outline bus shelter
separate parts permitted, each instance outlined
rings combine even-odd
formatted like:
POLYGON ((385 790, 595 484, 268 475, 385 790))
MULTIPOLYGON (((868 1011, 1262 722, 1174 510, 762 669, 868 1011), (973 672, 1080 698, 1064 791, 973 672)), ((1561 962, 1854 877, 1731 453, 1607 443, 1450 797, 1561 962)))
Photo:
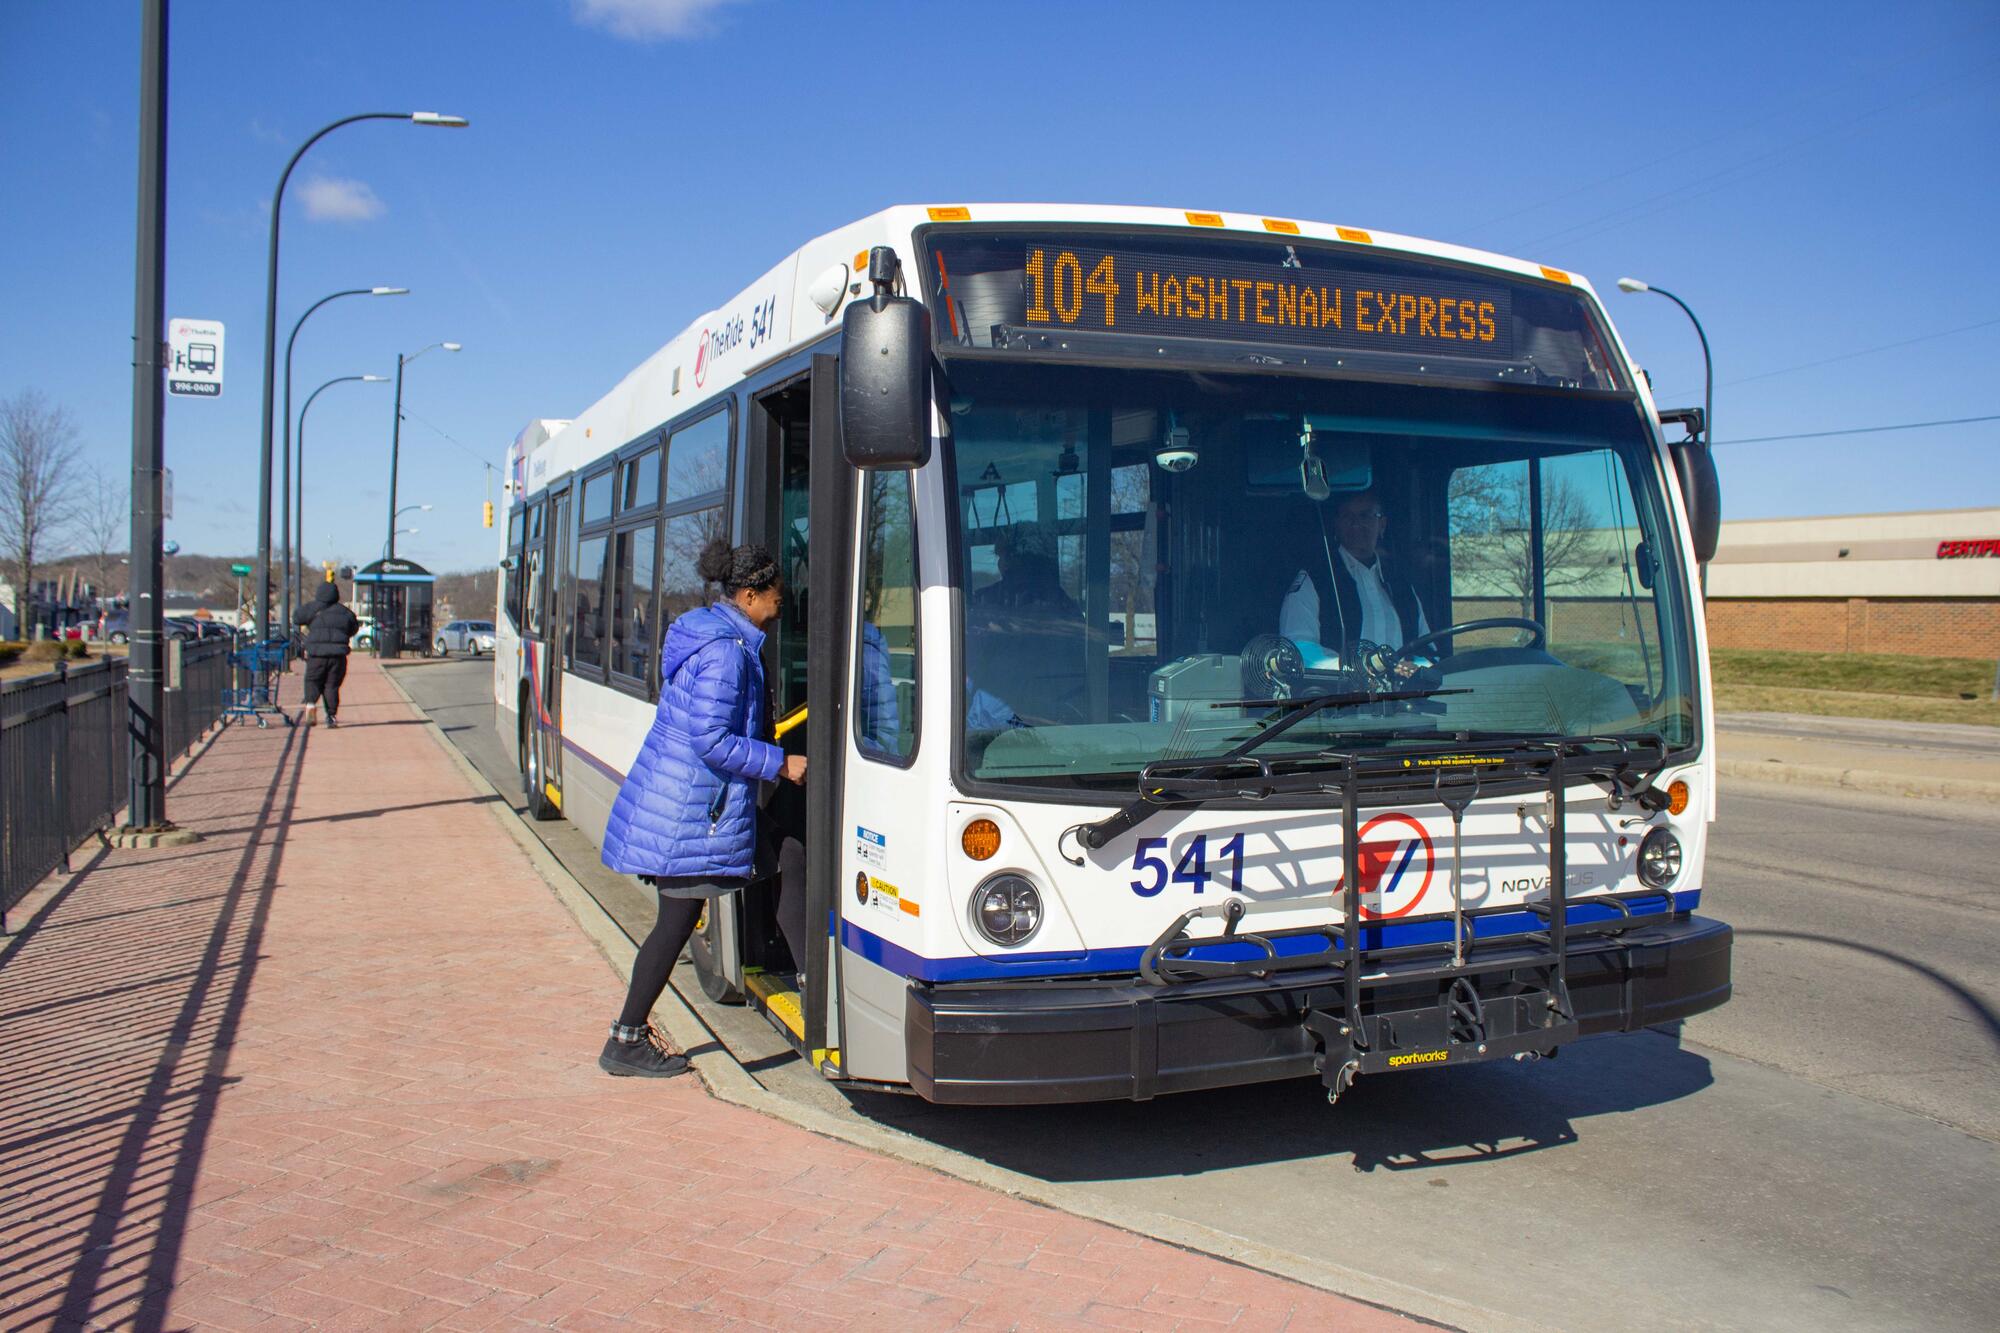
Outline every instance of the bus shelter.
POLYGON ((397 658, 405 644, 417 645, 427 656, 432 639, 434 575, 412 560, 393 558, 370 563, 354 574, 356 609, 372 619, 374 647, 380 657, 397 658))

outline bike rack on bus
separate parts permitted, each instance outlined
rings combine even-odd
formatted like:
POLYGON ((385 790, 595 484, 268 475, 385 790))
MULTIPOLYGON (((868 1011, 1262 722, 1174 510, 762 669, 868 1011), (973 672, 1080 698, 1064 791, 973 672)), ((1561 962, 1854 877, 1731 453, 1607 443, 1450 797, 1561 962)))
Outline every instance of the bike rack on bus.
POLYGON ((1437 985, 1445 1054, 1462 1047, 1478 1058, 1549 1056, 1578 1034, 1568 989, 1568 947, 1573 935, 1614 935, 1674 918, 1675 900, 1669 888, 1590 896, 1586 902, 1611 908, 1612 918, 1584 924, 1569 921, 1565 790, 1571 781, 1586 780, 1605 788, 1612 810, 1629 800, 1657 810, 1653 782, 1668 754, 1662 738, 1590 737, 1521 745, 1481 743, 1368 755, 1353 751, 1321 751, 1316 761, 1336 760, 1337 769, 1286 773, 1262 757, 1246 756, 1233 773, 1219 772, 1213 761, 1167 761, 1147 767, 1139 782, 1150 803, 1166 807, 1230 798, 1260 800, 1282 795, 1327 794, 1340 797, 1343 865, 1340 921, 1336 927, 1305 926, 1267 932, 1241 931, 1248 903, 1236 897, 1183 912, 1144 952, 1138 969, 1143 982, 1162 987, 1221 977, 1328 969, 1337 974, 1337 1006, 1308 1004, 1302 1019, 1318 1050, 1315 1064, 1334 1102, 1360 1073, 1393 1069, 1398 1036, 1390 1019, 1363 1010, 1363 978, 1405 986, 1437 985), (1362 809, 1426 797, 1445 805, 1454 820, 1452 933, 1450 943, 1367 947, 1361 911, 1360 816, 1362 809), (1547 897, 1539 902, 1465 912, 1459 873, 1463 813, 1480 796, 1538 791, 1547 794, 1549 856, 1547 897), (1509 992, 1508 998, 1539 1008, 1507 1033, 1491 1033, 1474 977, 1500 973, 1540 975, 1540 987, 1509 992), (1541 929, 1484 938, 1465 929, 1468 918, 1525 910, 1542 920, 1541 929), (1196 957, 1195 952, 1228 943, 1255 950, 1249 958, 1196 957), (1186 930, 1195 920, 1222 918, 1220 936, 1191 937, 1186 930), (1326 941, 1326 948, 1285 953, 1278 942, 1313 937, 1326 941))

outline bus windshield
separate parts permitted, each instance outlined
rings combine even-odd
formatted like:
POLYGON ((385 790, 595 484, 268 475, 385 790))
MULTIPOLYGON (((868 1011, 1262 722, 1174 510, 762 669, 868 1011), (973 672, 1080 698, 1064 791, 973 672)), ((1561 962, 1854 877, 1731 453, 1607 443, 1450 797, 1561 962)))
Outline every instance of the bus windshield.
POLYGON ((1041 784, 1128 782, 1149 761, 1219 756, 1255 735, 1275 714, 1259 701, 1350 691, 1443 691, 1434 697, 1320 712, 1258 749, 1259 759, 1304 763, 1321 751, 1455 738, 1653 737, 1677 748, 1694 742, 1697 711, 1688 601, 1647 426, 1629 395, 1534 389, 1483 389, 1216 372, 1154 371, 957 357, 949 365, 964 766, 973 780, 1041 784))

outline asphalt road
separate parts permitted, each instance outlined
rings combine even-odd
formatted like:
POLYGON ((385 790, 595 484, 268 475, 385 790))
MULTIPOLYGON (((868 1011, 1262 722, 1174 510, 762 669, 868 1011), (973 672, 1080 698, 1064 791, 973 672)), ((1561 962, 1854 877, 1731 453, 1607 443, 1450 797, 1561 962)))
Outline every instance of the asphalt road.
MULTIPOLYGON (((1058 1196, 1177 1216, 1307 1258, 1415 1285, 1520 1321, 1563 1328, 1992 1328, 2000 1303, 2000 977, 2000 911, 1990 897, 2000 856, 2000 812, 1804 788, 1727 787, 1709 865, 1704 911, 1737 925, 1736 999, 1681 1030, 1588 1040, 1537 1066, 1485 1066, 1366 1079, 1331 1109, 1315 1081, 1074 1108, 935 1108, 913 1097, 844 1096, 789 1056, 754 1014, 705 1004, 683 968, 675 983, 753 1074, 779 1094, 875 1122, 1052 1183, 1058 1196)), ((503 793, 518 789, 511 751, 494 736, 485 664, 413 663, 398 676, 503 793)), ((570 870, 633 932, 648 926, 649 906, 633 882, 603 873, 586 839, 560 823, 535 826, 570 870)))

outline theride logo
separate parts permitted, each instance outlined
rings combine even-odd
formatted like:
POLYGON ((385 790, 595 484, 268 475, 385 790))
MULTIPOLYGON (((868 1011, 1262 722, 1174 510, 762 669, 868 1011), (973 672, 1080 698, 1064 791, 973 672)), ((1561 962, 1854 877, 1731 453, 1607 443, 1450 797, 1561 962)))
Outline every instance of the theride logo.
POLYGON ((743 340, 745 323, 742 317, 737 316, 726 320, 715 329, 705 328, 699 336, 697 354, 693 372, 695 385, 702 388, 711 363, 739 345, 743 340))
POLYGON ((1410 914, 1424 897, 1433 879, 1436 852, 1420 821, 1400 811, 1379 815, 1361 827, 1358 859, 1362 894, 1373 901, 1362 905, 1361 915, 1370 919, 1392 919, 1410 914))

